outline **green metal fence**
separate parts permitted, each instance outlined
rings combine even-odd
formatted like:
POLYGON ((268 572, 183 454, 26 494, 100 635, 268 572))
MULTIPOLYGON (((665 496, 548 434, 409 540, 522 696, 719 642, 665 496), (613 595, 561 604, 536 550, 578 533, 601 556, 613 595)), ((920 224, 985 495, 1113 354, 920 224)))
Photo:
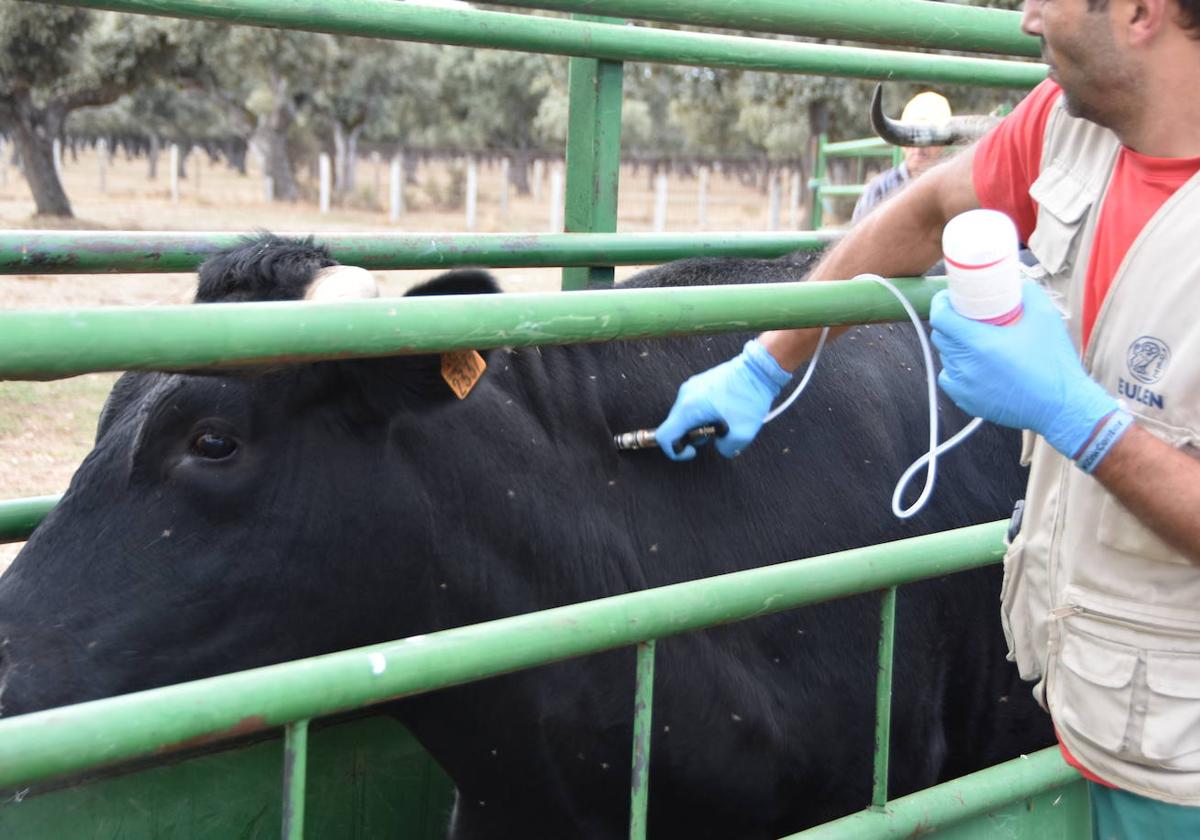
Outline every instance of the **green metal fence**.
MULTIPOLYGON (((1053 750, 894 802, 886 799, 892 632, 896 585, 999 561, 1003 523, 742 572, 231 675, 0 721, 0 789, 271 727, 286 727, 279 818, 285 838, 304 832, 310 720, 336 712, 614 647, 638 645, 630 835, 644 837, 654 648, 656 638, 860 592, 883 591, 874 795, 870 810, 802 834, 806 837, 898 837, 940 831, 943 836, 1039 836, 1034 833, 995 833, 990 814, 1024 825, 1033 810, 1050 837, 1077 836, 1086 828, 1085 793, 1053 750)), ((570 20, 474 10, 435 10, 380 0, 312 0, 288 4, 265 0, 63 0, 62 5, 364 36, 570 55, 570 114, 567 155, 566 234, 542 236, 323 236, 341 261, 374 269, 465 264, 564 266, 563 289, 611 281, 613 265, 652 262, 698 253, 769 256, 830 241, 828 234, 616 236, 622 61, 649 61, 868 78, 1028 88, 1045 76, 1042 65, 625 26, 629 17, 886 43, 1036 56, 1037 43, 1019 34, 1014 13, 913 0, 840 0, 803 4, 772 0, 732 4, 715 0, 551 0, 510 4, 578 13, 570 20)), ((245 304, 157 310, 70 310, 0 313, 0 378, 51 379, 93 370, 219 367, 268 361, 376 355, 504 345, 556 343, 895 319, 900 307, 872 283, 713 288, 317 304, 245 304)), ((0 234, 0 272, 186 271, 234 238, 223 234, 20 233, 0 234)), ((55 496, 0 503, 0 539, 22 539, 54 505, 55 496)), ((922 312, 937 285, 910 279, 903 290, 922 312)))
POLYGON ((815 230, 822 228, 826 206, 826 197, 858 197, 865 189, 863 160, 869 158, 886 158, 895 166, 903 160, 901 148, 891 146, 879 138, 873 138, 836 142, 829 142, 825 134, 818 136, 813 175, 809 181, 811 200, 811 227, 815 230), (828 184, 828 160, 836 158, 853 158, 857 160, 857 184, 828 184))

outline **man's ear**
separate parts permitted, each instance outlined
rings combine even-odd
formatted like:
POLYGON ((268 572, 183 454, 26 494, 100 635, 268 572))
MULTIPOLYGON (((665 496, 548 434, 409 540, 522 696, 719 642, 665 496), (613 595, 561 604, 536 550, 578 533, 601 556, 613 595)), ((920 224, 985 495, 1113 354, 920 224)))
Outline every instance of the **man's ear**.
POLYGON ((1119 4, 1114 11, 1121 16, 1118 22, 1125 27, 1126 37, 1130 46, 1152 48, 1156 39, 1161 35, 1164 27, 1170 24, 1172 11, 1170 0, 1119 0, 1119 4))
MULTIPOLYGON (((478 381, 485 375, 487 351, 466 350, 440 354, 413 355, 349 361, 337 363, 370 408, 387 416, 404 407, 414 407, 467 399, 478 381)), ((408 291, 404 297, 499 293, 500 289, 492 274, 480 269, 460 269, 445 273, 408 291)))

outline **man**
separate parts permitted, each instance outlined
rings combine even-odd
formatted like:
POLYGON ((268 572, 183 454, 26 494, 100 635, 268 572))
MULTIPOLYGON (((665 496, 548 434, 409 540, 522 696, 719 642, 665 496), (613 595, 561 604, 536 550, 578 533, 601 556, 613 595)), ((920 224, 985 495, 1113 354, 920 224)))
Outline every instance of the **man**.
MULTIPOLYGON (((852 215, 852 223, 856 223, 877 206, 926 171, 941 158, 943 150, 941 146, 903 147, 903 159, 901 163, 875 176, 868 184, 856 203, 852 215)), ((949 120, 952 115, 948 101, 941 95, 931 91, 917 93, 907 104, 902 112, 901 121, 908 124, 939 124, 949 120)))
MULTIPOLYGON (((1200 0, 1029 0, 1021 27, 1041 39, 1050 77, 975 147, 935 168, 864 220, 816 269, 817 279, 846 278, 867 270, 893 276, 916 273, 939 257, 941 229, 956 214, 984 205, 1010 214, 1069 310, 1065 324, 1041 287, 1026 285, 1022 320, 1006 328, 970 321, 952 311, 943 292, 934 298, 930 318, 943 363, 940 385, 965 411, 1028 431, 1024 455, 1033 459, 1023 524, 1006 555, 1002 613, 1013 657, 1054 720, 1066 758, 1089 778, 1096 838, 1200 838, 1200 505, 1200 327, 1200 246, 1193 230, 1200 211, 1200 0)), ((815 346, 815 329, 766 332, 735 359, 688 380, 657 436, 667 455, 686 429, 723 418, 731 429, 715 446, 730 457, 753 440, 769 403, 815 346)))

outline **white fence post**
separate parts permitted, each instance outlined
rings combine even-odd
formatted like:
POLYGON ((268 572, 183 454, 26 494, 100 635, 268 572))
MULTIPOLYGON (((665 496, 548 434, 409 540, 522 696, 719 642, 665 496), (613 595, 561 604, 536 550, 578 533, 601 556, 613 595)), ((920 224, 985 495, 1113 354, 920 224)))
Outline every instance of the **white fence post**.
POLYGON ((655 232, 664 232, 666 225, 668 198, 668 188, 667 175, 660 172, 655 178, 655 197, 654 228, 655 232))
POLYGON ((563 172, 561 166, 554 166, 551 171, 550 202, 550 233, 563 233, 564 194, 563 189, 563 172))
POLYGON ((327 153, 322 152, 319 156, 319 212, 327 215, 330 211, 330 203, 332 172, 331 159, 327 153))
POLYGON ((7 173, 8 161, 8 151, 6 142, 4 138, 0 136, 0 188, 7 188, 8 171, 7 173))
POLYGON ((797 167, 792 170, 789 205, 789 227, 794 230, 799 230, 800 224, 801 189, 802 189, 800 169, 797 167))
POLYGON ((502 218, 506 218, 509 211, 509 185, 511 161, 507 156, 501 160, 500 175, 500 193, 499 197, 500 213, 502 218))
POLYGON ((544 160, 538 159, 533 162, 533 173, 532 194, 533 200, 538 203, 541 199, 542 193, 542 181, 544 173, 544 160))
POLYGON ((470 156, 467 161, 465 206, 466 216, 465 222, 467 231, 474 232, 477 226, 478 173, 477 161, 474 156, 470 156))
POLYGON ((273 177, 266 175, 263 177, 264 201, 270 203, 274 201, 274 182, 273 177))
POLYGON ((60 138, 54 138, 52 145, 53 165, 57 176, 61 182, 62 176, 62 146, 60 138))
POLYGON ((403 154, 396 154, 391 157, 389 179, 389 219, 390 223, 396 223, 404 211, 403 178, 403 154))
POLYGON ((179 164, 179 148, 178 144, 172 144, 170 148, 169 161, 169 169, 170 199, 173 204, 179 204, 179 178, 178 174, 179 164))
POLYGON ((781 194, 782 190, 780 173, 776 171, 769 180, 768 230, 775 231, 779 230, 780 225, 781 207, 781 194))
POLYGON ((698 227, 703 230, 707 227, 708 221, 708 195, 710 171, 706 165, 699 169, 698 176, 699 183, 698 188, 698 227))

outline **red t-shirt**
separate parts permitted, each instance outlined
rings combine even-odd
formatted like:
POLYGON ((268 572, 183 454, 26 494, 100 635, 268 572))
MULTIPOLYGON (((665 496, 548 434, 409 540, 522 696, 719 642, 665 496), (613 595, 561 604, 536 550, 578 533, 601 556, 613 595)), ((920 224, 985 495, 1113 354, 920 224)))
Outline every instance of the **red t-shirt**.
MULTIPOLYGON (((1081 328, 1085 345, 1089 339, 1097 314, 1126 253, 1144 226, 1170 196, 1200 168, 1200 158, 1155 158, 1122 147, 1118 154, 1113 177, 1101 209, 1086 278, 1081 328)), ((1022 241, 1027 241, 1036 224, 1037 205, 1027 191, 1040 172, 1045 129, 1051 109, 1062 92, 1058 85, 1048 79, 1037 86, 998 127, 983 138, 977 147, 973 170, 974 186, 982 207, 1006 211, 1016 222, 1022 241)))
MULTIPOLYGON (((1102 205, 1086 277, 1081 328, 1084 345, 1089 339, 1097 315, 1124 256, 1144 226, 1170 196, 1200 168, 1200 158, 1154 158, 1123 147, 1119 151, 1112 180, 1102 205)), ((1021 240, 1026 242, 1036 226, 1038 207, 1027 191, 1039 174, 1047 120, 1062 89, 1049 79, 1038 85, 1005 120, 979 142, 973 165, 973 182, 982 207, 1004 211, 1015 221, 1021 240)), ((1064 759, 1087 779, 1111 786, 1081 765, 1059 741, 1064 759)))

